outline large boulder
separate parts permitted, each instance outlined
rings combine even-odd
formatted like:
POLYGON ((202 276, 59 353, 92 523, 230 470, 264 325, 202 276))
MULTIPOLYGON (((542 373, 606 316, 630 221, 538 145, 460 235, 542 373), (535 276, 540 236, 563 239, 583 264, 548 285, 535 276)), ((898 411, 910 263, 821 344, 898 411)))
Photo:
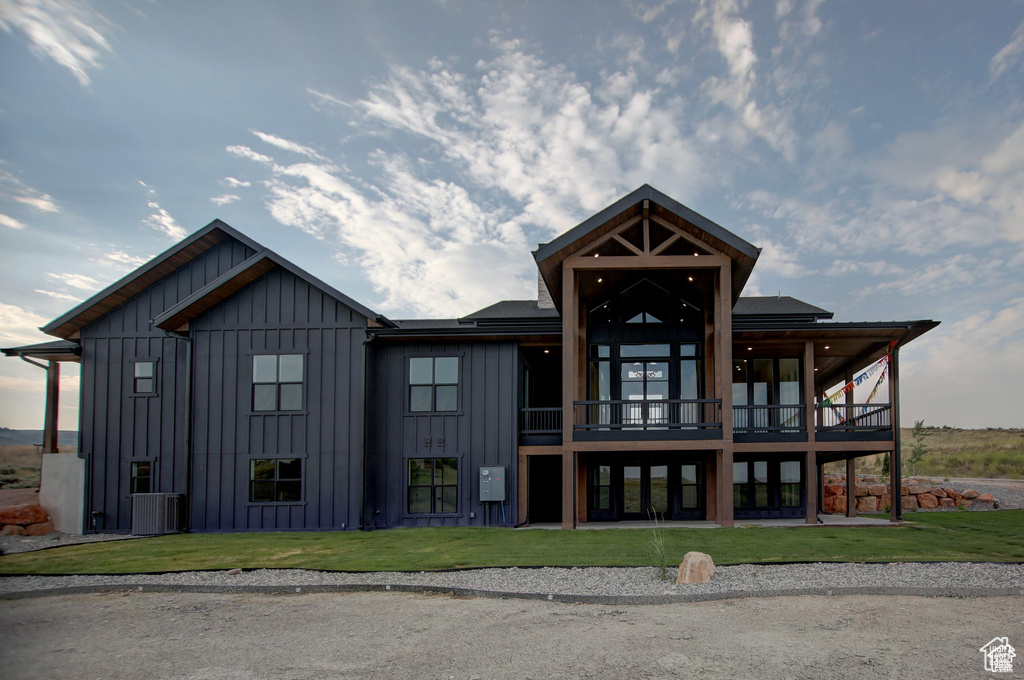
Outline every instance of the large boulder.
POLYGON ((36 523, 47 522, 49 519, 49 515, 43 507, 36 503, 8 507, 0 510, 0 525, 18 525, 25 526, 36 523))
POLYGON ((938 498, 943 498, 948 497, 944 489, 940 487, 935 487, 930 489, 929 493, 938 498))
POLYGON ((977 490, 971 489, 965 489, 961 494, 962 497, 966 499, 973 499, 979 496, 981 494, 977 490))
POLYGON ((837 484, 826 484, 823 488, 823 493, 825 497, 845 495, 845 491, 844 486, 837 484))
POLYGON ((930 509, 938 507, 939 503, 937 498, 930 493, 921 493, 916 496, 920 508, 925 509, 930 509))
POLYGON ((865 496, 857 499, 856 508, 858 512, 875 512, 878 510, 877 503, 877 496, 865 496))
POLYGON ((705 583, 709 582, 716 572, 716 568, 710 555, 696 551, 692 551, 685 554, 683 561, 680 565, 677 579, 677 583, 705 583))
POLYGON ((918 508, 917 496, 911 495, 907 495, 902 497, 902 508, 905 510, 912 510, 918 508))
POLYGON ((0 529, 0 536, 8 535, 21 536, 27 535, 27 532, 23 526, 10 524, 8 525, 3 525, 0 529))
POLYGON ((835 495, 831 496, 826 496, 823 500, 822 510, 827 513, 832 514, 845 514, 847 510, 847 497, 843 495, 835 495))
POLYGON ((923 485, 908 485, 909 493, 915 495, 926 493, 930 491, 931 487, 923 485))
POLYGON ((884 495, 887 491, 887 486, 883 484, 873 484, 868 487, 869 494, 873 496, 880 496, 884 495))
POLYGON ((869 489, 868 485, 862 484, 857 484, 855 487, 855 495, 858 497, 866 496, 869 495, 869 489))
POLYGON ((946 498, 939 498, 940 506, 946 508, 950 508, 955 507, 956 503, 955 503, 954 499, 946 497, 946 498))
POLYGON ((995 499, 993 495, 988 493, 984 493, 979 495, 974 499, 978 502, 985 503, 992 503, 995 499))
POLYGON ((47 520, 46 522, 31 524, 26 527, 27 535, 32 536, 40 536, 55 532, 54 524, 47 520))
POLYGON ((960 494, 953 489, 947 487, 942 489, 946 494, 947 497, 951 498, 955 498, 960 497, 960 494))

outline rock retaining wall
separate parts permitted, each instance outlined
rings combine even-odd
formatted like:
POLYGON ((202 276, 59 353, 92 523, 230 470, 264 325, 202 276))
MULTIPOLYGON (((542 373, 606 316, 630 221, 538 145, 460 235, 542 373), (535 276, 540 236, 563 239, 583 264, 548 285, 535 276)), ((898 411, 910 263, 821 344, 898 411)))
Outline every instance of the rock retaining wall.
POLYGON ((26 504, 0 509, 0 535, 40 536, 53 532, 55 529, 50 517, 46 510, 38 504, 26 504))
MULTIPOLYGON (((900 501, 904 510, 963 507, 969 507, 975 503, 993 503, 995 499, 991 494, 981 494, 973 489, 956 490, 939 479, 909 478, 904 480, 900 490, 900 501)), ((880 476, 856 476, 855 481, 855 508, 858 513, 885 512, 891 507, 891 486, 880 476)), ((845 514, 850 501, 846 494, 846 475, 827 475, 824 481, 822 511, 831 514, 845 514)))

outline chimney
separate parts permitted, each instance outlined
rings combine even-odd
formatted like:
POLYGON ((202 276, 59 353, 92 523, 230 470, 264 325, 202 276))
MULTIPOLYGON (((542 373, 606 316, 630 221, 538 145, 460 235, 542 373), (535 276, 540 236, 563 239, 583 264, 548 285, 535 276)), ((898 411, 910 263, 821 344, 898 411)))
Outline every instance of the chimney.
POLYGON ((539 270, 538 271, 538 301, 537 306, 541 309, 551 309, 555 308, 553 300, 546 284, 543 279, 539 270))

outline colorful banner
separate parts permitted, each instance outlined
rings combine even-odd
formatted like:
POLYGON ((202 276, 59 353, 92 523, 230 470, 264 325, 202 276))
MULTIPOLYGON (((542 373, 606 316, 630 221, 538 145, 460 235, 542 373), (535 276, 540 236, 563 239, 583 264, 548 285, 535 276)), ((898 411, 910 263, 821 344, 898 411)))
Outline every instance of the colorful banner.
MULTIPOLYGON (((874 364, 841 388, 818 403, 819 407, 831 406, 835 400, 844 395, 853 391, 855 387, 860 385, 868 380, 881 369, 885 368, 892 359, 892 354, 886 354, 874 364)), ((877 383, 874 390, 878 389, 877 383)))

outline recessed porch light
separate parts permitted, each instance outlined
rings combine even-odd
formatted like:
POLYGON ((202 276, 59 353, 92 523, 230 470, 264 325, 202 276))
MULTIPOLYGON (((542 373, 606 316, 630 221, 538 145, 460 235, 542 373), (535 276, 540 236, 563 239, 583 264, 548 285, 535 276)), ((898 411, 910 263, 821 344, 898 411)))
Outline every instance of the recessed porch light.
POLYGON ((692 276, 688 277, 688 279, 691 283, 694 280, 692 276))
POLYGON ((749 351, 752 351, 752 347, 747 347, 748 352, 749 351))
POLYGON ((829 345, 825 345, 824 348, 826 350, 830 349, 830 346, 829 345))
POLYGON ((603 278, 600 278, 600 276, 597 280, 598 283, 602 283, 603 282, 603 278))
POLYGON ((545 349, 542 351, 546 354, 549 354, 550 352, 550 350, 549 349, 545 349))
POLYGON ((594 256, 595 258, 599 257, 599 253, 595 253, 594 256))

